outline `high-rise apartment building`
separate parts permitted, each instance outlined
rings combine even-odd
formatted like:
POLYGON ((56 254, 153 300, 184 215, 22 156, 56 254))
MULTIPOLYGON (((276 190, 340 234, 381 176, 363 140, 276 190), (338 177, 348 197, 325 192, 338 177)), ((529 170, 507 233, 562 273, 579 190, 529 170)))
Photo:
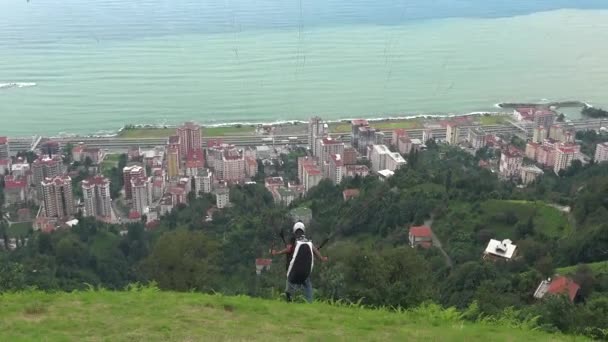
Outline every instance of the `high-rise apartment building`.
POLYGON ((65 218, 73 215, 75 210, 72 189, 71 177, 65 175, 63 176, 59 176, 52 178, 47 178, 41 182, 41 188, 42 188, 44 212, 46 217, 65 218))
POLYGON ((180 148, 180 153, 181 157, 185 158, 190 152, 202 150, 202 145, 201 128, 199 125, 192 122, 186 122, 181 126, 177 128, 177 134, 179 138, 180 148))
POLYGON ((84 208, 83 216, 107 218, 111 217, 111 210, 110 182, 107 178, 100 176, 96 176, 83 181, 82 182, 81 187, 82 185, 84 208))

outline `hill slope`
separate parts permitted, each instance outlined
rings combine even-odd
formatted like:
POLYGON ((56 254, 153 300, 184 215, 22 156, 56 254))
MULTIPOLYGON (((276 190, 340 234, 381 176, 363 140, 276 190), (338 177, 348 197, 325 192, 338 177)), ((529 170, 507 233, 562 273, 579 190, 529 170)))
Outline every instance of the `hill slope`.
POLYGON ((33 340, 78 340, 138 341, 265 340, 353 340, 411 341, 416 340, 478 340, 509 341, 528 340, 546 341, 573 340, 574 338, 491 324, 477 324, 460 321, 456 312, 431 307, 400 313, 318 303, 312 304, 295 304, 244 297, 232 297, 204 295, 193 293, 158 292, 152 288, 139 291, 120 292, 100 291, 49 294, 38 292, 30 292, 0 295, 0 341, 33 340))

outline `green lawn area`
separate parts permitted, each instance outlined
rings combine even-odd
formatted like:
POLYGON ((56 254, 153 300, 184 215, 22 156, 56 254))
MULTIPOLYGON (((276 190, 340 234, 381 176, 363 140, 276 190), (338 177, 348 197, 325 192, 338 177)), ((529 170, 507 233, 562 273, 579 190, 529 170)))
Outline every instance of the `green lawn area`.
POLYGON ((459 231, 474 232, 476 227, 481 226, 481 228, 491 233, 495 239, 514 239, 517 235, 517 226, 521 224, 525 226, 532 215, 536 233, 541 232, 552 238, 562 238, 571 233, 571 227, 565 214, 556 209, 541 202, 534 202, 499 200, 487 200, 477 205, 473 205, 467 202, 450 203, 447 215, 436 220, 433 226, 440 237, 447 240, 449 236, 453 235, 454 229, 459 231), (511 213, 516 219, 514 224, 507 217, 511 213))
MULTIPOLYGON (((119 138, 166 138, 177 133, 175 128, 135 128, 121 131, 118 135, 119 138)), ((236 135, 240 134, 245 135, 255 133, 255 128, 249 125, 244 125, 242 126, 209 127, 202 127, 202 133, 203 137, 209 137, 229 135, 236 135)))
POLYGON ((481 115, 479 119, 479 123, 482 125, 490 125, 503 124, 508 122, 508 120, 512 117, 509 115, 481 115))
POLYGON ((15 223, 10 226, 7 231, 7 235, 9 235, 9 237, 26 236, 32 228, 32 222, 21 222, 19 223, 15 223))
POLYGON ((489 200, 480 205, 483 211, 482 220, 492 221, 497 230, 503 231, 508 234, 513 231, 515 227, 497 221, 495 217, 501 213, 512 212, 518 219, 518 223, 525 224, 530 216, 535 215, 533 220, 536 231, 541 232, 550 237, 559 238, 569 234, 572 231, 566 215, 560 212, 560 211, 541 202, 510 201, 498 200, 489 200))
MULTIPOLYGON (((370 122, 370 126, 382 130, 389 130, 401 128, 404 129, 416 129, 423 128, 424 119, 420 118, 414 118, 410 119, 398 120, 393 120, 374 122, 370 122)), ((339 122, 341 123, 334 123, 330 124, 330 131, 333 133, 344 133, 351 132, 351 124, 349 123, 339 122)))
POLYGON ((101 171, 104 175, 108 173, 112 168, 117 166, 120 158, 120 154, 106 154, 106 155, 104 159, 101 164, 101 171))
MULTIPOLYGON (((608 261, 601 261, 603 262, 598 262, 586 264, 586 265, 590 267, 593 272, 597 275, 602 274, 608 274, 608 261)), ((556 273, 561 274, 570 274, 575 272, 578 265, 574 265, 576 266, 570 266, 557 269, 556 268, 556 273)))
POLYGON ((2 294, 0 302, 0 340, 5 341, 284 341, 474 341, 482 340, 503 341, 576 341, 584 338, 545 333, 494 323, 473 323, 462 321, 459 313, 454 310, 443 310, 436 306, 429 306, 409 311, 396 312, 382 309, 375 310, 343 305, 286 303, 282 301, 192 293, 160 292, 154 289, 144 289, 140 291, 115 292, 101 291, 47 293, 32 291, 2 294))

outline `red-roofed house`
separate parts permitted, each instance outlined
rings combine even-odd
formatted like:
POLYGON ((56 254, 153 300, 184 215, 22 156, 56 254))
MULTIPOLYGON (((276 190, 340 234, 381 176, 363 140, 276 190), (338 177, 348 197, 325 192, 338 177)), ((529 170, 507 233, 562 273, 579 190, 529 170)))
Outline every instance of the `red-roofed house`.
POLYGON ((566 294, 571 302, 574 302, 578 293, 580 289, 580 286, 570 278, 563 276, 559 276, 554 279, 550 278, 541 282, 534 294, 535 298, 539 299, 543 298, 546 294, 557 295, 566 294))
POLYGON ((285 186, 284 185, 284 181, 282 177, 267 177, 265 180, 265 186, 271 193, 274 189, 285 186))
POLYGON ((139 212, 134 210, 131 210, 128 216, 129 221, 130 220, 136 220, 141 219, 141 216, 139 212))
POLYGON ((359 189, 347 189, 343 191, 343 195, 344 201, 347 201, 353 198, 359 197, 360 191, 359 189))
POLYGON ((429 248, 433 246, 432 232, 431 228, 427 226, 412 226, 409 231, 409 239, 411 247, 420 246, 424 248, 429 248))
POLYGON ((520 176, 520 174, 523 161, 523 157, 521 151, 514 149, 509 148, 507 151, 502 151, 499 167, 500 175, 504 178, 508 179, 520 176))

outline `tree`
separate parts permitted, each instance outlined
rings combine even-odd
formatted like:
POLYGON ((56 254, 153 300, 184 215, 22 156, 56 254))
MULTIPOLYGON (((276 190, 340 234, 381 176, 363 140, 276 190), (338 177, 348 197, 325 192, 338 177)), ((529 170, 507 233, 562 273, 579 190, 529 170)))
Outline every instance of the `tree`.
POLYGON ((154 246, 150 254, 142 263, 143 274, 147 279, 156 281, 160 288, 167 290, 186 291, 192 290, 207 291, 214 289, 217 284, 219 275, 218 262, 218 247, 217 243, 200 232, 195 232, 181 230, 163 234, 154 246))

